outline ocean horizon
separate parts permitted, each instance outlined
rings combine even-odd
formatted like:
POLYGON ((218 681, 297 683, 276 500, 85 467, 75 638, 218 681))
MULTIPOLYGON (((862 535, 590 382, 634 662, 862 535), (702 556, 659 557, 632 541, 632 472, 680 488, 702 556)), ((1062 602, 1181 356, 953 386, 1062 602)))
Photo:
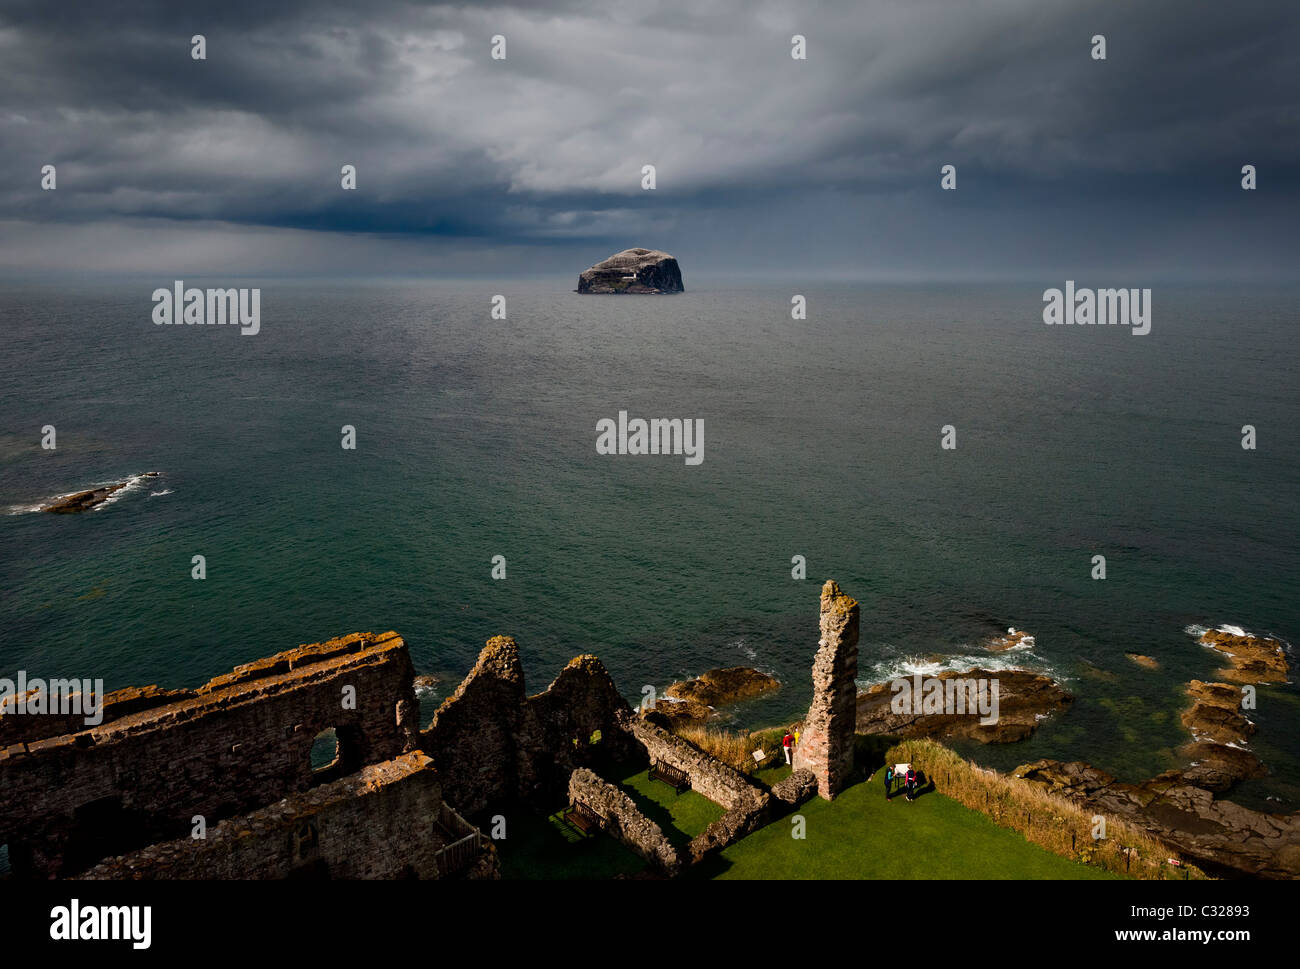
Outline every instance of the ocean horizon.
MULTIPOLYGON (((102 677, 107 690, 133 685, 190 686, 266 654, 356 631, 397 630, 408 642, 417 671, 440 679, 421 699, 426 723, 493 634, 518 638, 531 692, 541 691, 573 655, 597 653, 629 701, 712 667, 753 666, 782 680, 780 691, 729 711, 730 726, 771 726, 800 717, 808 704, 820 581, 832 578, 863 604, 859 684, 948 669, 1029 669, 1058 679, 1077 699, 1027 741, 1002 746, 954 745, 980 763, 1005 769, 1043 757, 1086 761, 1134 782, 1182 764, 1184 686, 1221 666, 1193 634, 1227 624, 1292 642, 1299 627, 1296 482, 1295 286, 1155 288, 1151 332, 1139 338, 1120 327, 1044 327, 1041 283, 860 285, 788 280, 737 283, 686 273, 686 293, 645 299, 577 296, 571 279, 470 281, 222 279, 194 284, 261 288, 261 332, 246 338, 235 327, 155 326, 149 284, 141 277, 0 284, 0 318, 8 349, 0 374, 4 619, 0 675, 102 677), (703 421, 703 458, 597 454, 596 424, 619 415, 703 421), (43 500, 153 471, 81 516, 34 513, 43 500), (1032 634, 1034 647, 993 655, 980 644, 1012 626, 1032 634), (1258 427, 1258 450, 1240 447, 1242 425, 1258 427), (791 295, 806 296, 807 320, 791 320, 791 295), (40 448, 43 426, 57 427, 57 449, 40 448), (1139 669, 1124 654, 1151 655, 1160 669, 1139 669), (507 296, 508 318, 491 318, 495 294, 507 296), (793 556, 806 558, 807 580, 791 579, 793 556), (192 556, 205 556, 206 579, 191 579, 192 556), (340 447, 342 426, 355 427, 355 451, 340 447), (1106 580, 1090 577, 1096 554, 1106 556, 1106 580), (956 449, 941 448, 943 426, 956 427, 956 449), (492 578, 494 556, 505 556, 506 578, 492 578)), ((1271 772, 1233 792, 1247 806, 1300 800, 1300 742, 1286 726, 1298 703, 1294 683, 1262 688, 1253 747, 1271 772)))

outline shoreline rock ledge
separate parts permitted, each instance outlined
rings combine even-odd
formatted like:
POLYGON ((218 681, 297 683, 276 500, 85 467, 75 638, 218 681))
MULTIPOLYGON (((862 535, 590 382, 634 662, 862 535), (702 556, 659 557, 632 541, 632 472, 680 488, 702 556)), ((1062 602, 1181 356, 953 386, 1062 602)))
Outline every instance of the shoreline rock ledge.
POLYGON ((576 292, 582 294, 659 294, 684 292, 680 268, 674 257, 662 251, 633 248, 615 254, 581 273, 576 292))

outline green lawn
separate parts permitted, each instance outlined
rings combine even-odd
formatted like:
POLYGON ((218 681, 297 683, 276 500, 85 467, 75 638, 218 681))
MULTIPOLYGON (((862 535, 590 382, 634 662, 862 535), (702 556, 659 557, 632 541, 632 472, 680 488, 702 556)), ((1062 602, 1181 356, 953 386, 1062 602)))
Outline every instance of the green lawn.
POLYGON ((733 879, 1096 879, 1119 877, 1108 872, 1064 859, 1026 841, 1020 834, 999 827, 983 815, 931 790, 910 803, 899 793, 886 804, 881 777, 877 774, 873 780, 855 783, 831 803, 817 797, 794 812, 805 819, 805 839, 794 839, 791 817, 780 819, 687 871, 686 877, 733 879))
POLYGON ((649 779, 647 769, 614 780, 629 795, 643 814, 659 826, 672 844, 683 847, 726 812, 720 805, 689 789, 679 794, 666 783, 649 779))
POLYGON ((601 880, 636 873, 647 866, 640 857, 610 837, 601 834, 585 839, 559 818, 559 812, 544 818, 522 807, 506 812, 509 825, 506 838, 495 843, 500 854, 502 877, 506 879, 538 879, 543 880, 588 879, 601 880))
MULTIPOLYGON (((644 870, 648 866, 640 857, 607 835, 584 838, 561 819, 562 805, 557 805, 555 813, 543 818, 518 805, 505 812, 509 823, 507 838, 496 843, 500 853, 503 879, 607 879, 619 875, 630 875, 644 870)), ((673 844, 684 847, 691 839, 724 814, 723 808, 694 791, 688 790, 678 794, 664 782, 650 780, 647 770, 630 767, 623 771, 613 770, 607 779, 621 787, 644 814, 658 825, 673 844)), ((481 823, 490 829, 490 822, 484 818, 481 823)))
MULTIPOLYGON (((759 879, 1104 879, 1122 876, 1064 859, 1026 841, 1024 837, 932 790, 909 803, 899 792, 886 804, 879 772, 870 780, 855 782, 832 803, 815 798, 795 811, 805 819, 805 839, 793 839, 791 817, 782 818, 683 873, 686 878, 759 879)), ((558 812, 545 819, 518 806, 506 812, 510 826, 508 839, 498 842, 504 878, 549 879, 603 879, 645 871, 647 865, 635 854, 604 833, 584 840, 561 820, 558 812)), ((722 807, 691 790, 678 795, 666 783, 650 780, 646 770, 631 767, 608 772, 607 779, 619 785, 676 845, 683 846, 724 814, 722 807)), ((888 738, 859 738, 858 764, 880 764, 888 738)), ((755 775, 769 786, 789 775, 791 769, 779 761, 755 775)))

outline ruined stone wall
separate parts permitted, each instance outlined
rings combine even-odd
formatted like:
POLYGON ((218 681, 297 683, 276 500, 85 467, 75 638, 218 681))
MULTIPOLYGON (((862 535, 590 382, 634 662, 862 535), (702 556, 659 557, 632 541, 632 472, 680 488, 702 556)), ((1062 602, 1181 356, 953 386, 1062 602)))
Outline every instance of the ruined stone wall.
POLYGON ((763 826, 771 819, 774 807, 772 796, 743 774, 680 737, 643 718, 636 718, 629 724, 628 731, 644 748, 651 760, 666 763, 687 773, 692 790, 726 808, 726 813, 692 841, 687 850, 693 864, 710 853, 721 849, 763 826))
POLYGON ((591 770, 580 768, 571 773, 568 790, 570 801, 582 803, 603 819, 602 829, 670 877, 680 873, 681 859, 675 847, 670 843, 660 827, 640 812, 630 797, 617 787, 603 780, 591 770))
POLYGON ((614 761, 634 755, 637 750, 618 726, 632 715, 598 658, 586 654, 573 659, 545 692, 528 698, 517 644, 511 637, 495 637, 487 642, 473 670, 439 709, 428 729, 421 734, 421 748, 433 757, 443 781, 444 799, 462 813, 474 814, 499 801, 519 797, 542 807, 565 795, 570 775, 575 768, 614 761), (590 742, 598 730, 598 743, 590 742))
POLYGON ((519 733, 525 696, 524 674, 514 639, 501 636, 488 640, 473 669, 437 711, 429 727, 421 733, 420 748, 433 757, 443 782, 444 798, 459 811, 468 815, 483 810, 486 806, 513 795, 518 787, 515 738, 519 733))
POLYGON ((832 800, 847 783, 854 767, 859 624, 859 607, 857 601, 842 593, 835 581, 827 581, 822 589, 820 620, 821 637, 813 668, 813 698, 793 759, 794 769, 807 768, 817 779, 819 796, 832 800))
POLYGON ((691 788, 710 800, 729 810, 750 804, 764 797, 766 793, 742 773, 713 757, 682 738, 645 719, 637 718, 630 723, 630 732, 645 749, 651 759, 664 762, 685 772, 689 779, 691 788))
POLYGON ((640 748, 622 727, 632 719, 631 710, 617 690, 608 672, 596 656, 588 654, 576 657, 563 669, 545 692, 529 698, 526 702, 518 752, 519 794, 529 800, 543 804, 558 791, 566 791, 569 776, 576 767, 601 766, 627 761, 641 756, 640 748))
POLYGON ((50 877, 73 875, 105 857, 189 834, 193 815, 203 815, 208 824, 276 802, 287 795, 415 749, 418 740, 412 665, 403 639, 392 633, 359 634, 297 648, 241 667, 181 696, 148 688, 107 703, 105 723, 76 732, 12 744, 0 752, 0 843, 9 843, 14 874, 50 877), (313 775, 309 759, 315 735, 331 726, 338 731, 341 757, 332 772, 313 775), (343 708, 343 686, 355 688, 355 709, 343 708))
POLYGON ((448 842, 435 825, 442 804, 440 786, 430 758, 417 751, 388 761, 364 767, 357 773, 251 813, 221 822, 207 831, 205 839, 182 838, 105 861, 78 877, 90 879, 265 879, 284 877, 358 879, 439 878, 436 852, 448 842))

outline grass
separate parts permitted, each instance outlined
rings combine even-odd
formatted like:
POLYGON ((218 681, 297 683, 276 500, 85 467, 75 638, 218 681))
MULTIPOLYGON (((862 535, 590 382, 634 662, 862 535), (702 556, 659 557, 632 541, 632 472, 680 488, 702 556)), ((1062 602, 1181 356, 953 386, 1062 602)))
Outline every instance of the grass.
POLYGON ((763 765, 785 764, 781 741, 786 728, 772 728, 756 731, 734 731, 714 726, 694 725, 684 725, 673 731, 679 736, 721 761, 743 773, 752 775, 766 768, 758 768, 752 754, 755 749, 763 749, 768 755, 763 765))
POLYGON ((546 880, 587 879, 604 880, 620 875, 631 875, 646 869, 646 864, 640 857, 610 837, 602 834, 587 838, 581 836, 560 819, 559 811, 544 818, 522 806, 504 812, 508 820, 507 838, 496 842, 500 856, 502 878, 507 879, 537 879, 546 880))
POLYGON ((731 879, 1101 879, 1121 876, 1056 856, 943 795, 930 792, 909 803, 900 793, 887 803, 884 799, 883 784, 878 773, 872 781, 859 781, 830 803, 817 797, 794 812, 805 819, 805 839, 793 839, 791 818, 782 818, 690 869, 685 877, 731 879))
MULTIPOLYGON (((496 843, 500 854, 503 879, 605 879, 636 874, 648 868, 643 859, 604 833, 584 838, 560 818, 566 805, 557 805, 555 812, 544 818, 520 805, 498 812, 507 815, 507 838, 496 843)), ((609 772, 608 778, 630 796, 642 813, 655 822, 674 845, 683 846, 725 813, 722 807, 690 789, 679 794, 663 782, 650 780, 647 769, 629 767, 609 772)), ((491 830, 489 819, 479 819, 484 830, 491 830)))
MULTIPOLYGON (((886 803, 880 774, 853 782, 833 803, 816 798, 794 812, 803 818, 805 838, 795 839, 790 816, 772 823, 684 872, 687 878, 752 879, 1110 879, 1126 877, 1106 850, 1082 849, 1076 861, 1058 844, 1084 816, 1082 810, 1023 781, 978 770, 942 745, 910 741, 894 745, 894 738, 858 737, 856 758, 868 770, 905 760, 913 762, 952 796, 930 789, 910 803, 900 793, 886 803), (991 818, 972 807, 988 794, 992 797, 991 818)), ((563 879, 604 879, 638 874, 647 868, 642 859, 605 834, 583 839, 554 814, 545 819, 520 808, 508 811, 509 837, 499 843, 504 878, 563 879)), ((684 845, 724 813, 720 806, 691 790, 679 794, 635 765, 608 773, 675 845, 684 845)), ((749 772, 760 782, 773 785, 791 773, 781 758, 749 772)), ((1116 821, 1110 821, 1111 851, 1141 837, 1116 821)), ((1137 877, 1198 877, 1197 871, 1143 872, 1134 864, 1137 877)), ((1147 859, 1160 855, 1155 846, 1143 844, 1137 857, 1147 859)))
POLYGON ((646 769, 614 780, 632 799, 643 814, 661 828, 670 842, 677 846, 684 846, 725 813, 724 808, 694 791, 689 789, 679 794, 664 782, 650 779, 646 769))
POLYGON ((1028 840, 1059 855, 1141 879, 1204 879, 1206 874, 1185 860, 1176 868, 1166 861, 1178 853, 1152 836, 1116 817, 1106 818, 1106 839, 1093 841, 1095 808, 1081 806, 1026 780, 978 768, 948 748, 929 740, 906 740, 884 752, 884 763, 912 763, 953 800, 980 812, 1000 826, 1022 834, 1028 840))

